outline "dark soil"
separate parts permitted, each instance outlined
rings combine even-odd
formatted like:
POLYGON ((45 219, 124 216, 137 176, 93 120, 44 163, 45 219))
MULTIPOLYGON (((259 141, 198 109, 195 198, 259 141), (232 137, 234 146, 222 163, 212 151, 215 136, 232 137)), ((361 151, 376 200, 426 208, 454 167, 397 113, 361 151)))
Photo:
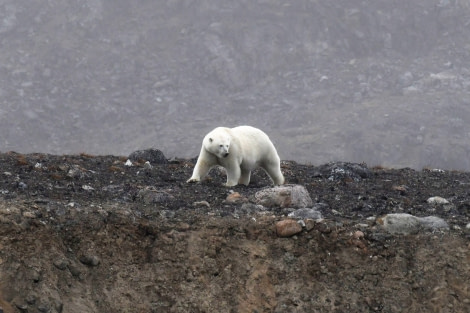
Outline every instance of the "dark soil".
POLYGON ((470 312, 470 188, 470 173, 433 170, 369 168, 363 164, 334 163, 316 166, 283 161, 282 169, 288 183, 304 185, 325 219, 312 222, 300 234, 283 239, 275 233, 275 222, 285 219, 290 209, 261 208, 254 203, 253 194, 271 184, 264 171, 255 172, 250 186, 223 187, 224 171, 214 170, 205 182, 187 185, 195 160, 164 160, 149 167, 143 160, 135 159, 132 166, 125 165, 128 158, 114 156, 22 154, 0 153, 0 275, 3 312, 348 312, 470 312), (418 216, 439 216, 451 226, 447 231, 421 231, 412 235, 392 235, 383 230, 377 218, 388 213, 408 213, 418 216), (449 205, 428 204, 426 200, 434 195, 448 199, 449 205), (232 190, 247 198, 236 203, 225 201, 232 190))

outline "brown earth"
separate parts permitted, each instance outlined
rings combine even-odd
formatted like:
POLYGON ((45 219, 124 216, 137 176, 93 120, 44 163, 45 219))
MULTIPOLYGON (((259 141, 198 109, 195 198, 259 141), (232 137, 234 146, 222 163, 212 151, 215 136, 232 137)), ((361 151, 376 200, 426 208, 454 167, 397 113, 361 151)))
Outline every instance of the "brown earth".
POLYGON ((210 178, 199 184, 186 184, 195 161, 176 159, 149 167, 137 160, 132 166, 125 166, 127 158, 114 156, 22 154, 0 152, 0 280, 3 312, 334 312, 470 312, 470 231, 467 226, 470 222, 470 173, 431 170, 368 168, 363 164, 336 163, 316 166, 284 161, 282 167, 288 183, 304 185, 325 219, 307 222, 301 233, 289 238, 280 238, 275 231, 275 222, 286 219, 289 209, 263 208, 254 204, 254 194, 269 185, 268 177, 261 171, 255 172, 250 186, 222 187, 225 177, 222 171, 214 170, 210 178), (388 213, 401 213, 421 216, 438 215, 451 225, 448 231, 423 231, 409 235, 393 235, 384 231, 376 218, 388 213), (432 196, 442 196, 451 202, 447 205, 432 205, 425 201, 432 196), (225 201, 231 190, 241 193, 240 202, 225 201), (334 166, 349 169, 340 175, 331 175, 334 166))

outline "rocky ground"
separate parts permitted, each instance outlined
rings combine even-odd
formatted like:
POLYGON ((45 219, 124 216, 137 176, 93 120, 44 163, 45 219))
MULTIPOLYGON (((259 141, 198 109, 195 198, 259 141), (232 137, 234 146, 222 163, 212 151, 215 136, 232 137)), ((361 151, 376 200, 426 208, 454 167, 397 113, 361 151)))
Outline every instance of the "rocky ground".
POLYGON ((269 178, 261 171, 255 172, 250 186, 222 187, 226 175, 220 170, 213 170, 207 181, 187 185, 195 160, 176 159, 168 160, 158 150, 146 150, 125 157, 111 156, 0 153, 0 281, 3 312, 343 312, 470 312, 470 199, 469 195, 470 173, 425 169, 418 171, 407 169, 368 168, 365 164, 333 163, 316 166, 283 161, 282 170, 290 187, 306 188, 312 201, 306 209, 295 202, 263 205, 258 195, 269 187, 269 178), (284 233, 280 222, 290 220, 295 231, 284 233))

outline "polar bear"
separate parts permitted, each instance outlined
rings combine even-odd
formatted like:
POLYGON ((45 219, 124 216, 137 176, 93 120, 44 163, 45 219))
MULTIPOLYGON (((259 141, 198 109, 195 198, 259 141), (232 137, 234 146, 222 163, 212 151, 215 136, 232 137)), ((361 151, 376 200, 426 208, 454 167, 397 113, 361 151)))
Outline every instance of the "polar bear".
POLYGON ((238 184, 248 185, 250 181, 251 171, 258 167, 260 167, 264 169, 276 185, 284 184, 284 178, 280 168, 280 159, 276 150, 273 144, 267 135, 259 129, 249 126, 241 126, 233 128, 218 127, 211 131, 204 137, 201 150, 191 178, 187 182, 196 182, 200 181, 207 175, 211 168, 218 165, 224 167, 227 173, 227 181, 225 186, 234 186, 238 184))

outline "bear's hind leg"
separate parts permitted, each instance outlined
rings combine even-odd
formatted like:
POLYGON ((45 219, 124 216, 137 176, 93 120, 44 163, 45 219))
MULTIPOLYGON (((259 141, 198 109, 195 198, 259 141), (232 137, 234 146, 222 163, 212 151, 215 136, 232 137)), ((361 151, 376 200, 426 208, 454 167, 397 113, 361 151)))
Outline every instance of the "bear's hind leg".
POLYGON ((262 168, 264 169, 273 181, 275 185, 280 185, 284 184, 285 180, 283 175, 280 169, 280 163, 275 162, 263 166, 262 168))

